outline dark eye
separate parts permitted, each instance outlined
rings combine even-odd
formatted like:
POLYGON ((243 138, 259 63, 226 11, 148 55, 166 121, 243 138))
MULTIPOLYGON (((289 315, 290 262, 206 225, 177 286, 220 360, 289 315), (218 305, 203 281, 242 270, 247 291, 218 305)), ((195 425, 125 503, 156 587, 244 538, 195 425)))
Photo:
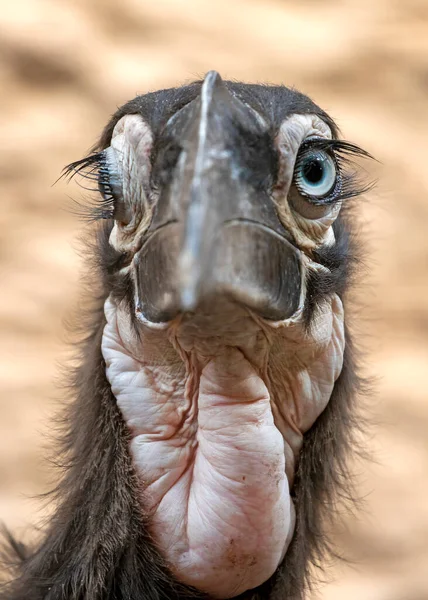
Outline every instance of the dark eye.
POLYGON ((298 157, 296 162, 294 174, 294 182, 301 194, 315 199, 324 198, 330 194, 335 188, 337 182, 338 174, 335 160, 327 151, 319 149, 309 148, 301 152, 298 157))

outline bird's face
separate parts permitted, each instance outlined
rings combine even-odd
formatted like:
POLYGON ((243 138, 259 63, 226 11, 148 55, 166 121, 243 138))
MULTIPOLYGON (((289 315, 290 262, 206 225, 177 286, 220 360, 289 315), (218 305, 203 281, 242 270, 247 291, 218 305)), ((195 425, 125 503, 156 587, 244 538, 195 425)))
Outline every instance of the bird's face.
POLYGON ((99 185, 103 200, 102 214, 115 218, 109 242, 131 268, 135 317, 146 323, 168 322, 179 315, 210 311, 224 301, 244 307, 264 319, 282 321, 291 317, 305 305, 307 273, 321 269, 315 258, 317 248, 335 243, 333 224, 347 195, 353 194, 351 175, 345 171, 346 157, 354 148, 334 140, 336 130, 330 119, 306 98, 285 88, 262 89, 262 96, 255 102, 246 86, 225 84, 217 73, 211 71, 185 104, 162 109, 169 117, 153 124, 131 105, 110 129, 107 147, 96 155, 99 162, 99 185))

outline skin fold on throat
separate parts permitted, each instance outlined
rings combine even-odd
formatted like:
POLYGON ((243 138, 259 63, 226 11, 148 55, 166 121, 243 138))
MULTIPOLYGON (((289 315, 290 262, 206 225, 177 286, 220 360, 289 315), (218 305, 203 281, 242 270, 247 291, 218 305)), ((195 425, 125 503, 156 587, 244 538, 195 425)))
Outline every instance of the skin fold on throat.
POLYGON ((176 577, 181 581, 218 598, 229 598, 260 585, 272 575, 282 560, 292 538, 295 524, 294 507, 290 496, 296 464, 303 437, 327 405, 335 382, 341 372, 344 346, 343 309, 339 296, 335 295, 323 304, 310 328, 305 327, 301 310, 284 322, 269 322, 236 305, 221 302, 215 311, 186 318, 179 317, 167 324, 138 323, 138 332, 132 323, 128 307, 109 298, 105 305, 106 324, 102 344, 108 380, 130 432, 130 449, 140 486, 141 508, 148 519, 151 535, 176 577))

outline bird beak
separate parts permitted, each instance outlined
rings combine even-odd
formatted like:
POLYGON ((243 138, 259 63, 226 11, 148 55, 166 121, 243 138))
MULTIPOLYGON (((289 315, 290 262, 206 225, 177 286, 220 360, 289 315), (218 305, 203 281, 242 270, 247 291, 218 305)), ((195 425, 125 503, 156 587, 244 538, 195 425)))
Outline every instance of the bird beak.
POLYGON ((280 222, 268 188, 275 161, 272 139, 263 120, 256 112, 230 93, 217 72, 209 72, 204 80, 199 96, 171 118, 162 134, 176 150, 178 157, 169 180, 161 190, 152 221, 134 261, 137 284, 137 312, 152 322, 168 321, 180 313, 208 310, 223 297, 247 307, 266 319, 283 320, 294 314, 299 307, 302 284, 300 251, 290 242, 291 238, 280 222))

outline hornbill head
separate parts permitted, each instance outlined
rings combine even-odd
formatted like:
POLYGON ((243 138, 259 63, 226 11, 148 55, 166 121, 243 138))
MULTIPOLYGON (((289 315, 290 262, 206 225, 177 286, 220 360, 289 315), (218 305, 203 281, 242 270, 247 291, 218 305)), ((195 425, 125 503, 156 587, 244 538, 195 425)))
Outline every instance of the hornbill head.
POLYGON ((69 168, 97 179, 102 201, 95 209, 95 216, 109 220, 101 258, 105 285, 105 320, 101 343, 106 375, 126 428, 133 468, 133 492, 152 541, 173 580, 216 598, 229 598, 258 589, 259 598, 299 597, 309 561, 324 553, 321 531, 322 508, 330 511, 333 491, 344 474, 343 452, 349 447, 353 374, 342 302, 352 260, 347 222, 340 210, 345 201, 363 191, 352 165, 352 156, 368 156, 360 148, 340 140, 332 119, 304 95, 283 86, 249 85, 222 81, 218 73, 210 71, 202 82, 138 97, 119 110, 105 130, 97 153, 69 168))

